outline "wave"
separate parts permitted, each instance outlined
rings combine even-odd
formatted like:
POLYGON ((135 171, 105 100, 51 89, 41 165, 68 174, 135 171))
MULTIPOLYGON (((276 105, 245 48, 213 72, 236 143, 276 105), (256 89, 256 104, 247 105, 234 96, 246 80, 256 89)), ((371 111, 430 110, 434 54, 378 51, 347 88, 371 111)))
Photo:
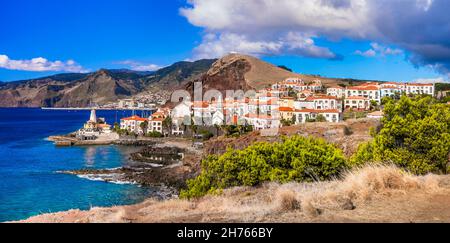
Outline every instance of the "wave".
POLYGON ((112 173, 110 174, 91 174, 77 175, 77 177, 88 180, 93 181, 99 181, 116 184, 123 185, 137 185, 137 183, 135 182, 124 179, 124 174, 112 173))

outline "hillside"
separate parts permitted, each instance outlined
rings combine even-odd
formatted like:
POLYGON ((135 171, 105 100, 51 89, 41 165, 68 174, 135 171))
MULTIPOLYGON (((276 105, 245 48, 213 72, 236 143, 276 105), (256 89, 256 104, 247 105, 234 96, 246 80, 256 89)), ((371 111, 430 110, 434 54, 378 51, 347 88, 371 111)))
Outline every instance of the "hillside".
POLYGON ((297 74, 271 64, 251 56, 239 54, 230 54, 216 61, 209 70, 198 79, 185 85, 187 90, 192 91, 194 81, 201 82, 204 90, 215 89, 220 91, 231 90, 240 90, 259 89, 267 87, 275 83, 291 77, 297 77, 309 82, 319 78, 326 86, 341 84, 349 85, 349 82, 366 82, 362 80, 340 79, 328 78, 316 76, 297 74))

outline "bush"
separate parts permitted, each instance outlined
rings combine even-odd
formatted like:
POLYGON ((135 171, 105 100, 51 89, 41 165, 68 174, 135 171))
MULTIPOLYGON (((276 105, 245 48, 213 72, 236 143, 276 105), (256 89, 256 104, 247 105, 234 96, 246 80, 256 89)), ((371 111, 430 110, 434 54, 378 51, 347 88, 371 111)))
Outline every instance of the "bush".
POLYGON ((202 130, 201 129, 200 134, 203 139, 204 140, 208 140, 213 137, 214 137, 214 134, 211 132, 207 130, 202 130))
POLYGON ((446 173, 450 170, 448 166, 450 150, 450 106, 439 103, 431 97, 422 97, 409 98, 403 95, 398 102, 392 99, 387 100, 384 111, 385 116, 382 120, 381 127, 374 132, 374 140, 360 146, 357 152, 350 160, 351 164, 361 164, 367 162, 390 162, 407 169, 416 174, 426 174, 431 172, 446 173))
POLYGON ((192 198, 219 191, 226 188, 237 186, 255 186, 267 181, 274 181, 283 183, 291 181, 308 182, 319 180, 325 180, 336 176, 345 168, 346 164, 344 156, 341 150, 321 139, 309 138, 298 136, 294 136, 290 138, 284 138, 282 142, 278 143, 268 143, 266 142, 256 143, 243 150, 237 150, 229 149, 222 156, 211 155, 202 161, 202 172, 198 177, 187 181, 188 188, 181 191, 180 196, 184 198, 192 198))
POLYGON ((159 138, 163 137, 163 134, 159 132, 155 131, 151 131, 153 132, 148 132, 146 135, 146 136, 154 138, 159 138))

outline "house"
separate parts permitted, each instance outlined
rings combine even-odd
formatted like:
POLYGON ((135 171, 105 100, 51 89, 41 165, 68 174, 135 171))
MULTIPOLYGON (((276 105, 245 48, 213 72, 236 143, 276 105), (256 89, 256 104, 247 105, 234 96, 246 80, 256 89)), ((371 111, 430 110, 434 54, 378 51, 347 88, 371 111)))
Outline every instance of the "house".
POLYGON ((222 110, 218 110, 213 114, 212 119, 212 125, 221 126, 221 125, 225 125, 225 120, 226 122, 224 114, 222 110))
POLYGON ((334 86, 327 88, 327 95, 332 96, 339 98, 343 98, 345 95, 345 88, 344 88, 340 86, 334 86))
POLYGON ((313 102, 312 109, 320 110, 333 109, 340 109, 341 107, 340 103, 337 97, 333 96, 323 95, 316 95, 306 98, 307 103, 308 102, 313 102))
POLYGON ((279 111, 281 119, 286 120, 291 120, 294 115, 295 109, 292 107, 279 107, 279 111))
POLYGON ((369 100, 373 100, 377 102, 377 103, 381 103, 381 96, 380 87, 375 84, 370 83, 358 86, 347 87, 345 92, 345 96, 346 98, 353 97, 357 96, 360 97, 368 98, 369 100))
POLYGON ((380 96, 383 97, 391 97, 397 94, 401 94, 405 92, 402 84, 393 82, 386 82, 380 84, 380 96))
POLYGON ((313 95, 315 94, 312 91, 308 90, 304 90, 297 93, 297 98, 300 99, 304 99, 313 95))
POLYGON ((277 118, 273 116, 267 115, 247 114, 245 116, 245 120, 247 124, 252 126, 256 130, 261 130, 273 128, 279 128, 280 126, 280 120, 277 118))
POLYGON ((175 136, 183 135, 184 133, 184 126, 182 125, 189 125, 191 121, 191 113, 192 115, 191 106, 192 106, 191 102, 182 102, 179 104, 174 108, 171 110, 170 114, 172 121, 172 132, 171 130, 172 135, 177 135, 175 136))
POLYGON ((163 123, 165 119, 166 119, 169 112, 166 110, 158 110, 158 111, 150 116, 148 120, 148 132, 158 132, 162 134, 164 133, 163 130, 163 123))
POLYGON ((283 97, 279 99, 279 103, 278 101, 280 107, 287 107, 294 108, 294 106, 295 98, 291 97, 283 97))
POLYGON ((350 96, 344 99, 344 108, 346 109, 365 110, 369 110, 370 108, 370 100, 367 98, 359 96, 350 96))
POLYGON ((333 123, 337 123, 343 120, 343 118, 342 114, 339 110, 335 109, 322 110, 310 109, 302 109, 300 110, 295 110, 296 123, 299 124, 308 122, 309 120, 313 120, 317 119, 318 116, 321 115, 325 118, 327 122, 333 123))
POLYGON ((120 119, 120 128, 124 130, 126 130, 130 132, 133 132, 140 135, 144 134, 144 132, 142 128, 141 129, 141 124, 145 122, 149 122, 147 118, 142 118, 136 115, 133 116, 120 119))
POLYGON ((193 114, 194 118, 193 119, 195 124, 198 125, 211 124, 212 115, 215 111, 212 106, 210 106, 209 102, 203 101, 194 101, 192 106, 193 114))
POLYGON ((412 83, 408 83, 410 84, 406 84, 406 93, 409 94, 424 94, 434 96, 435 90, 435 85, 433 84, 428 84, 412 83))
POLYGON ((315 79, 312 83, 308 85, 308 89, 313 92, 318 92, 323 90, 323 85, 321 80, 315 79))

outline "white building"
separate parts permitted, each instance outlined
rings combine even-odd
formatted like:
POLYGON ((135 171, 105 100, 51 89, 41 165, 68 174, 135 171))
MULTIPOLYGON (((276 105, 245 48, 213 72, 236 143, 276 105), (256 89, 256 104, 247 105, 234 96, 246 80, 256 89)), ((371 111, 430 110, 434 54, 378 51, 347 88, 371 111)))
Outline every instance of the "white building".
POLYGON ((144 132, 141 127, 141 124, 145 122, 149 122, 147 118, 142 118, 136 115, 131 117, 126 118, 122 118, 120 122, 120 128, 127 131, 142 135, 144 132))
POLYGON ((295 110, 294 115, 295 113, 296 119, 296 123, 299 124, 308 122, 308 120, 313 120, 317 119, 318 116, 321 115, 326 119, 326 122, 335 123, 337 123, 343 120, 343 118, 342 114, 339 110, 335 109, 322 110, 308 109, 304 109, 300 110, 295 110))
POLYGON ((369 100, 373 100, 379 103, 381 103, 381 95, 380 88, 378 85, 370 84, 368 85, 364 85, 349 87, 346 88, 345 96, 346 98, 353 97, 357 96, 360 97, 368 98, 369 100))
POLYGON ((184 133, 184 125, 186 125, 190 124, 192 111, 191 110, 192 103, 190 102, 182 102, 179 104, 173 109, 172 110, 170 115, 172 119, 172 132, 171 130, 172 135, 183 135, 184 133))
POLYGON ((313 109, 320 110, 339 109, 341 108, 341 106, 337 97, 325 95, 315 95, 317 96, 313 96, 306 98, 306 101, 314 103, 313 104, 312 110, 313 109))
POLYGON ((404 84, 397 83, 393 82, 387 82, 385 83, 381 83, 380 86, 380 93, 381 97, 391 97, 397 94, 402 95, 400 94, 405 93, 404 86, 405 88, 404 84))
POLYGON ((406 84, 406 93, 409 94, 424 94, 434 96, 435 90, 435 85, 433 84, 426 84, 412 83, 408 83, 410 84, 406 84))
POLYGON ((345 95, 345 88, 338 86, 332 86, 334 87, 327 88, 327 95, 332 96, 339 98, 343 98, 345 95))
POLYGON ((359 96, 351 96, 344 99, 344 108, 346 109, 365 110, 369 110, 370 108, 370 100, 367 98, 359 96))
POLYGON ((261 130, 275 128, 279 128, 280 126, 280 121, 279 119, 269 115, 264 115, 248 114, 244 116, 247 124, 252 126, 256 130, 261 130))

